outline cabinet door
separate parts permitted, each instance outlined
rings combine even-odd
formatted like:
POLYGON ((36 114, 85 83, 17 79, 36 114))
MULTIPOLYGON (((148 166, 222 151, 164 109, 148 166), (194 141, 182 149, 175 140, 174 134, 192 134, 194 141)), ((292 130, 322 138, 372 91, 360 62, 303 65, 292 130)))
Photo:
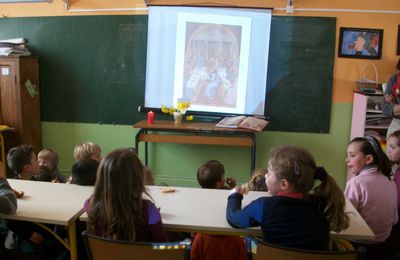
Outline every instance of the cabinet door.
POLYGON ((354 98, 353 107, 352 118, 351 131, 350 140, 351 140, 356 137, 363 136, 364 136, 365 128, 365 123, 367 108, 367 97, 364 95, 356 93, 354 93, 354 98))
POLYGON ((20 112, 20 106, 17 104, 20 104, 19 88, 16 85, 16 73, 17 71, 15 62, 8 60, 9 61, 0 60, 0 94, 1 108, 0 106, 1 123, 10 126, 18 128, 19 124, 20 112))

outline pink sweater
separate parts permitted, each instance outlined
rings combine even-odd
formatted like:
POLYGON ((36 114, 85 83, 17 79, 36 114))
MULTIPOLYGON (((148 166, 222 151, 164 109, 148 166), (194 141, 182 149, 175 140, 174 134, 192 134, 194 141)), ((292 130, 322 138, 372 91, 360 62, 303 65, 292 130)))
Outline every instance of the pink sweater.
POLYGON ((351 202, 375 234, 375 240, 371 241, 364 241, 358 240, 359 243, 377 243, 385 241, 389 236, 392 230, 392 226, 396 224, 398 220, 397 203, 397 191, 395 183, 379 172, 376 166, 362 170, 359 174, 348 181, 345 191, 345 195, 351 202))

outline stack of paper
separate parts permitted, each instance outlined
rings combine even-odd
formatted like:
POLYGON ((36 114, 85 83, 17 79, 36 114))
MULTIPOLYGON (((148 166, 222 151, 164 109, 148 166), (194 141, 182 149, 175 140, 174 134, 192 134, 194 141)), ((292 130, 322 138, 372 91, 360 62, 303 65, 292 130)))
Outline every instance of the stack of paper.
POLYGON ((15 39, 10 39, 0 40, 0 56, 27 56, 31 55, 31 52, 27 48, 25 40, 22 38, 13 38, 15 39))

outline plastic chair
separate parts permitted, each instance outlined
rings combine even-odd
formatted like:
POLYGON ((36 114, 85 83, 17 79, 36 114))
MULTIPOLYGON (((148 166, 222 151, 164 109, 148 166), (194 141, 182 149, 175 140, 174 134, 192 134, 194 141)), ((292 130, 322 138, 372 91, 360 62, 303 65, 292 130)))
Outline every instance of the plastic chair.
POLYGON ((266 259, 271 260, 289 260, 293 259, 300 260, 349 260, 354 260, 358 259, 358 251, 354 250, 340 251, 318 251, 289 248, 265 242, 258 239, 252 238, 247 238, 246 241, 249 254, 253 260, 262 260, 266 259))
POLYGON ((126 260, 130 259, 131 260, 153 260, 157 259, 170 260, 175 260, 190 259, 190 245, 191 241, 189 239, 183 241, 158 243, 148 242, 132 242, 108 239, 90 234, 85 231, 81 234, 83 235, 89 259, 94 260, 107 260, 111 259, 126 260))

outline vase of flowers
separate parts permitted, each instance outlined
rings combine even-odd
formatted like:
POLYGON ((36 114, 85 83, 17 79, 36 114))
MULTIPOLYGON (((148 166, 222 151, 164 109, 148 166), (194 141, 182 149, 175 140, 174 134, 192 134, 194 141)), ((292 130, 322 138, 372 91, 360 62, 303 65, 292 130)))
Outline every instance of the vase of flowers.
MULTIPOLYGON (((176 107, 173 107, 161 106, 161 111, 164 113, 168 113, 174 116, 174 120, 175 124, 179 124, 182 123, 183 117, 186 113, 186 111, 190 106, 190 102, 180 101, 179 100, 176 107)), ((189 115, 184 118, 189 121, 193 119, 193 116, 189 115)))

